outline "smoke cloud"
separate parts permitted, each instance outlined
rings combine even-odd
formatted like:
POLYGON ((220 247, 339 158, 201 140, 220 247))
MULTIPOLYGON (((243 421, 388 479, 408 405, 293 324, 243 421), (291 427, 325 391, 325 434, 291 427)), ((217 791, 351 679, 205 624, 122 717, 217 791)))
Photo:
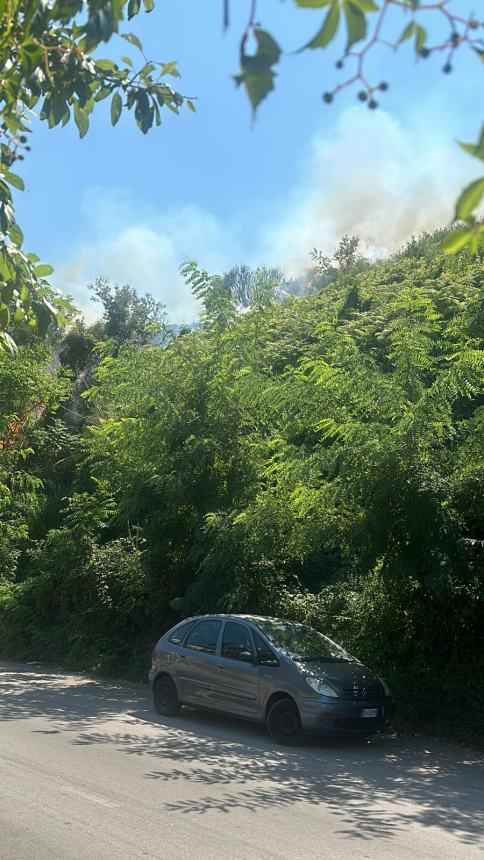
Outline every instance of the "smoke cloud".
POLYGON ((475 174, 473 163, 446 135, 406 129, 387 114, 356 107, 343 112, 331 131, 316 135, 302 156, 298 180, 293 188, 285 191, 281 177, 281 192, 273 207, 278 214, 264 222, 243 223, 236 213, 229 224, 196 203, 172 207, 162 212, 141 202, 127 189, 91 188, 86 193, 82 213, 87 225, 87 239, 56 267, 58 287, 74 296, 77 306, 92 320, 96 315, 96 307, 89 302, 86 284, 101 275, 119 283, 129 283, 140 292, 150 292, 166 305, 169 318, 174 321, 190 321, 198 315, 198 305, 178 273, 180 262, 192 257, 211 272, 221 272, 238 263, 278 265, 293 277, 308 267, 308 251, 315 246, 326 254, 332 251, 343 234, 359 235, 363 252, 372 257, 386 256, 412 236, 445 224, 451 219, 454 200, 460 187, 475 174))

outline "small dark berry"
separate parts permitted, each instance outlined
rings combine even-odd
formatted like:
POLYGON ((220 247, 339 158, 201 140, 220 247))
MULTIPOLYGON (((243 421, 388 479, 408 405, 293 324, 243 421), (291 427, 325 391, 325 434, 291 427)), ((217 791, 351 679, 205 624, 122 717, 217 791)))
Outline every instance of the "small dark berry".
POLYGON ((384 81, 383 81, 379 84, 379 88, 381 91, 385 91, 388 90, 389 86, 388 82, 384 81))
POLYGON ((457 46, 459 44, 460 38, 458 33, 454 31, 451 35, 450 40, 453 46, 457 46))
POLYGON ((477 20, 473 19, 471 19, 468 23, 469 28, 474 29, 474 30, 478 28, 479 24, 477 20))
POLYGON ((430 54, 430 49, 424 47, 420 49, 419 55, 423 58, 428 58, 428 57, 430 54))
POLYGON ((331 103, 333 99, 333 94, 329 92, 325 92, 323 95, 323 100, 327 103, 331 103))
POLYGON ((341 69, 344 67, 344 63, 343 60, 339 59, 336 63, 335 62, 336 68, 341 69))
POLYGON ((368 107, 369 109, 373 109, 377 108, 378 104, 378 102, 374 99, 372 97, 368 103, 368 107))
POLYGON ((20 141, 20 143, 25 144, 27 141, 27 137, 25 135, 21 135, 19 139, 20 141))
POLYGON ((451 72, 452 71, 452 67, 450 63, 446 63, 443 68, 442 71, 447 74, 451 72))
POLYGON ((368 95, 366 91, 363 90, 359 92, 358 95, 359 100, 364 101, 366 101, 368 97, 368 95))

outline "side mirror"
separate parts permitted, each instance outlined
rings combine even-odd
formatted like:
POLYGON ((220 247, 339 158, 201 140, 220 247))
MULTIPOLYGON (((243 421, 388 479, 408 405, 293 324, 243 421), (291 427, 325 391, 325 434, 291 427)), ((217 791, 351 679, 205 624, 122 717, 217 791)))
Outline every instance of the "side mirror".
POLYGON ((249 663, 255 663, 255 659, 253 654, 249 651, 247 650, 244 650, 240 651, 238 656, 241 661, 249 663))

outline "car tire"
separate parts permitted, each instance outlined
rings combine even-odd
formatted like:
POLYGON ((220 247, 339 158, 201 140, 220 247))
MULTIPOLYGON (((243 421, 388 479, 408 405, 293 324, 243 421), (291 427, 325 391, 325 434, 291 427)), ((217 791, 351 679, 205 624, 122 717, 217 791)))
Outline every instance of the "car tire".
POLYGON ((153 697, 155 709, 160 715, 167 716, 174 716, 179 712, 180 708, 176 687, 172 679, 168 675, 164 675, 156 679, 153 690, 153 697))
POLYGON ((269 711, 267 718, 267 725, 269 733, 272 739, 280 744, 287 745, 296 745, 301 742, 302 733, 300 715, 296 704, 290 697, 279 700, 273 704, 269 711))

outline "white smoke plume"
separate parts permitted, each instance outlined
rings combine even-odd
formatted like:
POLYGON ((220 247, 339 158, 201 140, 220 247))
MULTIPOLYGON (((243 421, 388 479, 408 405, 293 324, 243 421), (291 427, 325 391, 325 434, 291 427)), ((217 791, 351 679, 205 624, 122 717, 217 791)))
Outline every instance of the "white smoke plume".
POLYGON ((267 222, 251 224, 252 235, 235 213, 231 223, 226 223, 206 209, 194 204, 175 206, 162 212, 141 203, 127 189, 91 189, 86 195, 83 210, 92 238, 57 266, 57 286, 73 295, 79 307, 92 319, 97 310, 88 304, 86 284, 101 275, 120 283, 129 283, 140 292, 149 291, 166 305, 169 318, 174 321, 191 321, 198 313, 197 304, 177 272, 182 260, 194 257, 208 271, 221 272, 238 263, 278 265, 293 277, 305 269, 309 261, 308 253, 313 246, 329 254, 344 234, 359 235, 363 252, 374 258, 394 251, 412 236, 448 223, 458 189, 475 175, 473 160, 464 154, 446 134, 425 135, 421 130, 407 130, 387 114, 356 107, 343 112, 331 131, 316 135, 301 157, 300 174, 295 187, 284 192, 284 177, 281 177, 281 194, 273 205, 278 214, 267 222))

